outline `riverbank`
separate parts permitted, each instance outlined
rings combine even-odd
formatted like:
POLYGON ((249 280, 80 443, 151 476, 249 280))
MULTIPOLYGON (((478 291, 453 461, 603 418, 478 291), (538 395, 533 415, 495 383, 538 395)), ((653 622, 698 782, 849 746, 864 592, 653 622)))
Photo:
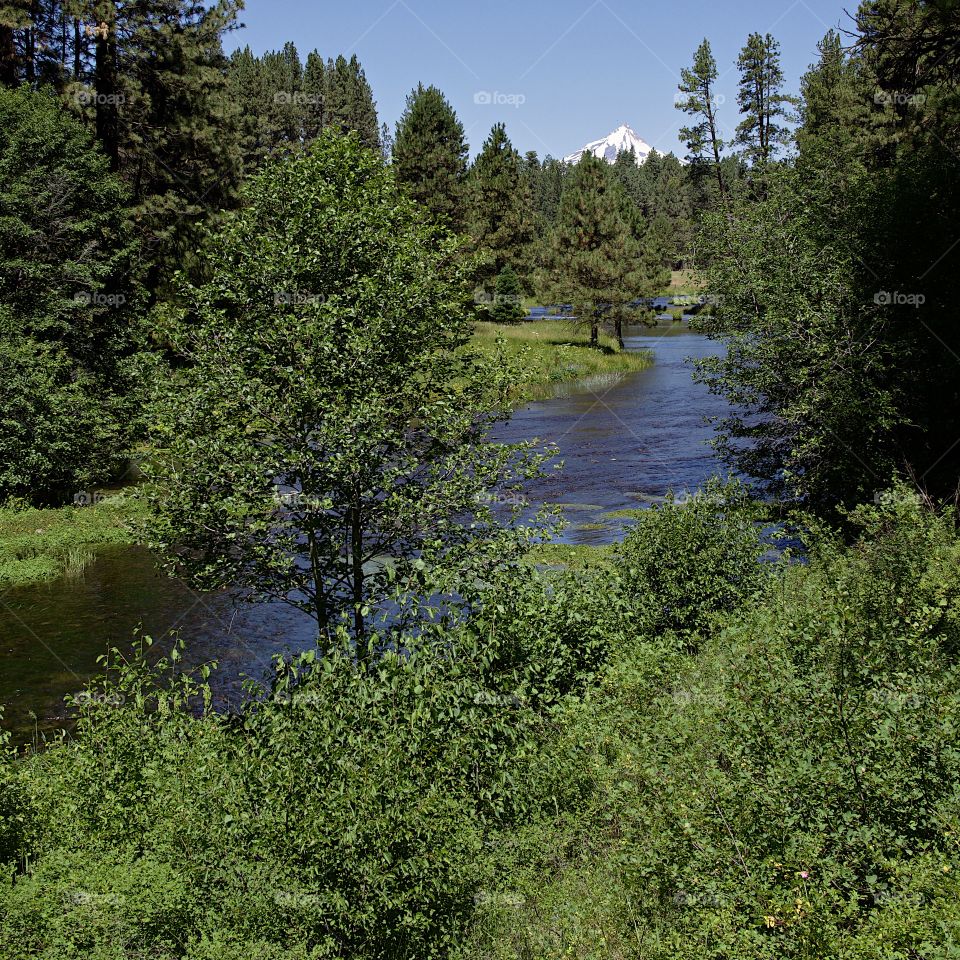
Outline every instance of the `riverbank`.
POLYGON ((473 342, 482 352, 493 355, 498 337, 504 338, 506 355, 512 360, 522 360, 523 381, 519 389, 521 400, 547 396, 552 385, 600 376, 630 373, 649 368, 654 363, 651 351, 622 351, 612 337, 601 333, 599 350, 590 346, 589 331, 565 321, 551 320, 538 320, 507 326, 486 322, 477 323, 473 342))
POLYGON ((138 541, 134 529, 145 508, 133 497, 120 492, 86 506, 69 506, 47 509, 0 508, 0 588, 54 580, 59 578, 80 576, 87 565, 94 559, 97 549, 107 546, 132 544, 138 541))

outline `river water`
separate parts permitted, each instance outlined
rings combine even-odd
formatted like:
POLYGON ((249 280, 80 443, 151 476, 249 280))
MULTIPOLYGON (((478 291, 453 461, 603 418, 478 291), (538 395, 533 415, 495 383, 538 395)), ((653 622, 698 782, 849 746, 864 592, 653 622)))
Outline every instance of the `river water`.
MULTIPOLYGON (((219 707, 240 698, 244 676, 265 677, 272 656, 286 649, 308 649, 313 643, 313 621, 283 604, 236 607, 228 593, 200 595, 182 583, 158 573, 148 552, 139 548, 123 548, 101 554, 80 579, 12 589, 0 593, 0 702, 5 708, 3 723, 21 743, 59 727, 66 715, 62 697, 81 688, 99 669, 97 661, 110 647, 128 648, 136 628, 162 642, 177 630, 187 642, 191 662, 219 661, 215 687, 219 707)), ((565 386, 553 398, 531 403, 499 428, 496 439, 512 441, 535 437, 558 446, 565 468, 529 488, 531 503, 560 503, 570 523, 560 539, 569 543, 605 544, 620 537, 628 520, 608 513, 639 508, 673 492, 693 490, 718 469, 708 443, 712 433, 704 418, 723 414, 723 402, 692 381, 686 358, 706 356, 717 347, 682 324, 628 330, 627 348, 653 350, 655 365, 627 376, 565 386)))

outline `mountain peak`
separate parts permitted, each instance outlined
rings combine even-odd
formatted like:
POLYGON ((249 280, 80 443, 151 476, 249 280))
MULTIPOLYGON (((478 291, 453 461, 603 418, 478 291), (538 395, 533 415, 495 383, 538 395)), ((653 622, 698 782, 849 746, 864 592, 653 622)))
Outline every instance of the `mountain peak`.
POLYGON ((633 149, 638 163, 644 163, 653 148, 641 138, 628 123, 622 123, 612 132, 604 138, 589 143, 578 151, 563 158, 565 162, 574 164, 578 162, 585 153, 590 153, 611 163, 615 162, 618 155, 633 149))

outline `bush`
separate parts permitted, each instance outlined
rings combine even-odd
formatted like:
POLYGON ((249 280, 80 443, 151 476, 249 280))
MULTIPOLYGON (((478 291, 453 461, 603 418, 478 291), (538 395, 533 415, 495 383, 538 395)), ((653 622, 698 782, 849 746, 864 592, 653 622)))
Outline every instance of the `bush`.
POLYGON ((489 910, 474 946, 478 957, 631 956, 650 958, 906 960, 955 957, 960 941, 957 831, 960 826, 960 756, 956 735, 960 713, 958 539, 952 514, 934 515, 902 489, 881 504, 859 508, 850 518, 861 532, 852 546, 821 530, 807 564, 782 567, 756 603, 717 620, 696 656, 681 655, 652 643, 613 663, 598 694, 567 709, 552 749, 579 750, 582 771, 593 783, 575 821, 561 817, 539 828, 532 866, 519 856, 505 884, 515 898, 512 907, 489 910))
POLYGON ((624 541, 617 556, 622 590, 640 609, 645 632, 651 636, 667 629, 685 637, 709 631, 716 615, 732 612, 748 601, 764 583, 764 573, 758 562, 764 552, 759 510, 740 483, 713 481, 701 492, 683 500, 670 495, 666 503, 638 514, 637 522, 624 541))
POLYGON ((470 629, 428 625, 420 637, 401 635, 370 641, 378 656, 359 661, 351 641, 320 659, 309 653, 288 664, 280 659, 270 690, 255 691, 243 715, 229 719, 210 712, 211 695, 204 679, 176 674, 174 659, 150 667, 140 653, 127 664, 115 656, 112 672, 79 701, 78 734, 19 765, 15 784, 35 815, 30 840, 17 842, 29 869, 0 895, 0 942, 22 956, 192 956, 429 957, 449 956, 491 877, 490 838, 523 820, 537 798, 521 785, 536 763, 547 712, 568 691, 584 687, 573 651, 591 624, 540 583, 529 573, 520 610, 547 610, 556 623, 570 623, 545 666, 540 659, 545 647, 533 629, 494 631, 492 609, 470 629))

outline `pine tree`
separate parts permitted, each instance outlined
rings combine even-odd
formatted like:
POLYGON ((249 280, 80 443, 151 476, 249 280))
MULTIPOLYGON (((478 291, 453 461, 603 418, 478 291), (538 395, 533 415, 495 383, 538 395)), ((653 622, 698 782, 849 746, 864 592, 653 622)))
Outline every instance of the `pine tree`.
POLYGON ((496 278, 494 299, 491 311, 491 318, 494 322, 502 324, 513 324, 521 321, 527 316, 522 304, 522 292, 519 278, 513 269, 507 264, 496 278))
POLYGON ((397 124, 393 150, 393 165, 398 182, 404 185, 409 195, 428 210, 435 220, 458 232, 463 229, 465 220, 465 185, 468 151, 463 128, 452 107, 438 88, 421 84, 408 95, 404 112, 397 124))
POLYGON ((333 60, 328 60, 326 68, 327 80, 327 91, 324 124, 343 133, 354 131, 358 132, 362 145, 380 151, 379 124, 371 88, 355 54, 347 61, 342 55, 333 60))
POLYGON ((536 211, 548 225, 552 225, 556 219, 564 184, 569 168, 563 161, 547 155, 542 162, 539 180, 539 191, 534 197, 536 211))
POLYGON ((612 318, 618 340, 623 344, 622 323, 635 299, 649 294, 651 285, 658 279, 650 274, 653 261, 640 238, 645 232, 639 214, 604 161, 586 153, 569 174, 561 199, 557 222, 546 243, 540 289, 546 302, 572 304, 579 321, 590 325, 591 345, 598 346, 600 327, 605 317, 612 318))
POLYGON ((499 123, 493 127, 470 171, 468 182, 470 200, 469 227, 475 246, 489 255, 489 259, 478 275, 481 282, 488 287, 508 263, 523 277, 529 273, 530 245, 534 237, 533 208, 528 181, 524 174, 522 160, 508 138, 503 124, 499 123))
POLYGON ((790 133, 784 123, 794 119, 790 107, 796 104, 796 99, 783 93, 784 74, 781 67, 779 43, 769 34, 763 36, 755 33, 750 35, 738 59, 740 74, 738 101, 744 119, 737 127, 737 143, 743 146, 748 160, 763 163, 773 158, 779 150, 790 141, 790 133))
POLYGON ((804 75, 801 82, 802 106, 800 113, 801 125, 797 132, 797 143, 802 164, 811 169, 819 166, 821 175, 836 172, 850 162, 865 163, 869 155, 882 151, 883 129, 882 114, 874 111, 874 97, 871 85, 854 59, 845 55, 840 35, 831 29, 818 45, 819 62, 804 75))
POLYGON ((714 87, 719 73, 709 42, 706 37, 696 51, 692 68, 682 70, 679 91, 684 97, 675 104, 678 109, 691 116, 696 122, 680 129, 680 136, 686 143, 692 163, 711 164, 716 179, 720 195, 725 197, 726 191, 721 164, 721 155, 725 145, 720 137, 717 119, 717 100, 714 87))
POLYGON ((271 152, 279 151, 284 154, 296 153, 302 148, 304 139, 305 113, 304 71, 296 46, 288 41, 281 51, 266 53, 261 59, 261 68, 266 96, 266 115, 261 122, 265 125, 262 134, 271 146, 271 152))

